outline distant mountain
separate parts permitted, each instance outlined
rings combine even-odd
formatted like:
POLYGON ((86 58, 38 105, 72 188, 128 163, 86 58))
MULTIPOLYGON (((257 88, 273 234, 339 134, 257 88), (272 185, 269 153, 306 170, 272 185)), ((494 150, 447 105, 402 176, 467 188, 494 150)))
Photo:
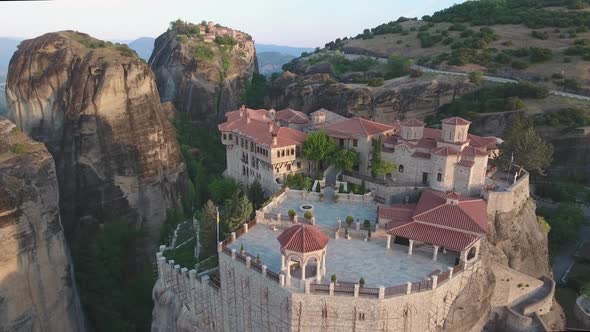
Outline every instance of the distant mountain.
POLYGON ((137 39, 128 43, 128 45, 131 49, 135 50, 140 57, 147 61, 151 55, 154 47, 155 38, 149 37, 141 37, 137 39))
POLYGON ((259 44, 255 44, 257 54, 265 52, 275 52, 283 54, 291 55, 297 57, 298 57, 304 52, 311 52, 315 50, 313 48, 297 47, 285 46, 269 44, 259 44))
POLYGON ((289 54, 285 54, 277 52, 258 52, 257 55, 259 70, 260 73, 266 76, 270 75, 273 73, 282 71, 282 65, 290 61, 296 57, 289 54))
POLYGON ((8 66, 10 59, 15 51, 16 51, 17 47, 21 41, 21 39, 0 37, 0 82, 3 82, 5 77, 8 70, 8 66))

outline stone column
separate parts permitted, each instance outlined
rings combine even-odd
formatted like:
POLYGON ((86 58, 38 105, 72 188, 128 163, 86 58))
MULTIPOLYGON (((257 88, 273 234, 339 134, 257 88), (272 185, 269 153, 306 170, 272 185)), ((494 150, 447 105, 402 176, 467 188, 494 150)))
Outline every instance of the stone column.
POLYGON ((251 258, 252 257, 248 256, 246 258, 246 267, 249 268, 251 267, 251 258))
POLYGON ((306 273, 305 275, 306 269, 306 264, 301 263, 301 280, 305 280, 306 278, 306 273))
POLYGON ((411 294, 411 288, 412 284, 411 282, 407 282, 406 294, 411 294))
POLYGON ((236 239, 236 234, 235 232, 231 232, 231 240, 233 243, 236 239))
POLYGON ((412 255, 413 250, 413 246, 414 240, 409 239, 411 240, 409 240, 408 255, 412 255))
POLYGON ((384 297, 385 287, 383 286, 379 286, 379 298, 380 300, 384 299, 384 297))
POLYGON ((355 298, 359 296, 359 290, 360 286, 359 284, 355 284, 354 287, 354 296, 355 298))
POLYGON ((434 249, 433 256, 432 260, 435 261, 437 261, 437 257, 439 249, 439 246, 435 245, 434 244, 434 249))
POLYGON ((340 229, 341 227, 342 222, 341 219, 338 219, 337 224, 337 228, 340 229))
POLYGON ((331 282, 329 288, 329 295, 332 296, 334 295, 334 282, 331 282))
POLYGON ((305 294, 310 294, 310 283, 309 281, 305 281, 304 288, 305 294))
POLYGON ((298 217, 299 216, 295 215, 293 220, 295 224, 296 223, 298 222, 298 217))
POLYGON ((321 265, 319 261, 318 261, 316 265, 316 281, 319 283, 321 280, 321 265))
POLYGON ((249 228, 248 230, 248 224, 246 223, 243 224, 244 232, 244 233, 248 233, 249 228))
POLYGON ((266 276, 267 272, 267 267, 266 265, 262 265, 262 275, 265 276, 266 276))
POLYGON ((453 277, 453 269, 454 271, 453 267, 449 267, 448 269, 449 273, 449 279, 453 277))
POLYGON ((322 261, 322 268, 323 274, 325 277, 326 271, 326 258, 327 254, 326 251, 324 251, 322 261))
POLYGON ((237 250, 233 249, 231 251, 231 256, 234 261, 236 257, 236 251, 237 250))
POLYGON ((287 271, 285 272, 287 272, 286 277, 286 285, 289 286, 290 286, 291 277, 290 270, 290 262, 287 262, 286 267, 287 271))
POLYGON ((285 285, 285 275, 282 273, 280 273, 279 276, 279 282, 281 287, 284 287, 285 285))
POLYGON ((223 247, 222 242, 219 242, 217 248, 218 253, 221 253, 223 251, 223 247))
POLYGON ((285 267, 285 261, 286 263, 285 256, 284 254, 283 254, 281 254, 281 271, 284 271, 285 267))
POLYGON ((389 249, 391 248, 391 235, 388 234, 387 237, 387 241, 386 248, 389 249))
POLYGON ((432 289, 436 289, 437 288, 438 276, 434 275, 430 278, 432 278, 432 289))
POLYGON ((280 222, 281 220, 281 214, 279 211, 277 214, 277 222, 280 222))

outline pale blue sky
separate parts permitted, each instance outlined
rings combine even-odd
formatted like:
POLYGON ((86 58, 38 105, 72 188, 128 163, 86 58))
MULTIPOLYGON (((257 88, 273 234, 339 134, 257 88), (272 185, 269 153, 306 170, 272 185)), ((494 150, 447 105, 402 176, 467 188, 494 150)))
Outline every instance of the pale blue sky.
POLYGON ((195 22, 209 20, 250 33, 258 43, 310 47, 319 46, 338 37, 357 35, 365 28, 369 28, 396 19, 400 16, 419 17, 447 7, 463 0, 369 0, 294 0, 288 1, 266 0, 54 0, 45 2, 0 2, 0 36, 32 38, 46 32, 70 29, 85 32, 102 39, 113 39, 130 40, 144 36, 156 37, 166 29, 170 21, 178 18, 195 22))

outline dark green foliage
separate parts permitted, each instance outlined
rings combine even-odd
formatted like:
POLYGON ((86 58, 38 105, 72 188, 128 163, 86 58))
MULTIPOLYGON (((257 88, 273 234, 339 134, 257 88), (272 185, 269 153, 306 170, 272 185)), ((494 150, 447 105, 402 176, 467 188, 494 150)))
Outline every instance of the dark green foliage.
POLYGON ((352 216, 348 215, 345 220, 346 223, 348 227, 350 227, 354 221, 354 218, 352 216))
POLYGON ((305 211, 304 216, 304 218, 309 219, 310 219, 314 216, 313 215, 311 211, 305 211))
POLYGON ((358 152, 354 150, 350 150, 340 149, 331 155, 329 159, 331 164, 335 167, 340 170, 349 171, 353 170, 358 165, 360 161, 360 157, 358 152))
POLYGON ((370 221, 368 220, 364 220, 363 227, 366 229, 370 229, 371 225, 370 221))
POLYGON ((251 82, 247 85, 246 89, 241 96, 241 103, 251 108, 255 109, 264 108, 264 98, 269 94, 270 85, 267 80, 265 76, 254 72, 251 82))
POLYGON ((501 169, 507 170, 510 164, 515 165, 519 165, 530 172, 534 172, 542 174, 547 167, 551 164, 553 156, 553 146, 545 142, 534 129, 532 121, 518 116, 513 122, 511 126, 507 128, 502 136, 504 140, 500 147, 500 154, 496 160, 501 169))
POLYGON ((385 66, 385 79, 390 79, 407 75, 410 71, 412 63, 410 60, 398 55, 393 55, 389 57, 385 66))
POLYGON ((216 206, 210 199, 202 208, 199 214, 198 218, 200 225, 200 235, 201 253, 201 257, 210 257, 217 252, 217 219, 216 206))
POLYGON ((160 235, 158 243, 163 244, 168 244, 171 239, 173 231, 178 224, 185 220, 185 214, 180 210, 172 209, 166 210, 166 219, 160 227, 160 235))
POLYGON ((384 78, 382 77, 376 77, 371 79, 367 81, 368 86, 374 87, 378 87, 383 85, 384 83, 384 78))
POLYGON ((247 195, 248 199, 252 202, 254 209, 255 210, 256 210, 260 209, 265 201, 265 196, 266 196, 263 188, 258 180, 255 180, 252 184, 248 186, 247 191, 247 195))
POLYGON ((512 62, 511 66, 516 69, 522 70, 528 68, 529 64, 528 63, 523 61, 516 60, 512 62))
POLYGON ((575 203, 590 204, 590 191, 589 187, 583 184, 583 179, 566 179, 551 177, 543 178, 545 177, 537 179, 537 183, 535 183, 535 194, 541 197, 548 198, 558 203, 575 203))
POLYGON ((233 46, 237 44, 237 40, 231 36, 216 36, 215 38, 215 42, 220 45, 226 45, 233 46))
POLYGON ((551 50, 546 48, 535 47, 531 47, 529 48, 530 52, 530 58, 531 62, 535 63, 542 62, 549 60, 553 57, 553 54, 551 50))
POLYGON ((474 25, 519 24, 524 24, 529 27, 534 29, 546 27, 572 27, 587 26, 590 22, 590 12, 571 12, 557 11, 545 9, 542 7, 555 6, 563 6, 568 5, 568 0, 488 0, 486 1, 468 1, 451 7, 433 14, 431 20, 433 22, 451 22, 470 23, 474 25))
POLYGON ((310 65, 321 63, 327 63, 331 64, 333 68, 335 73, 339 75, 348 72, 367 71, 372 68, 377 66, 378 62, 376 60, 366 57, 362 57, 352 60, 345 58, 344 55, 337 53, 324 53, 326 54, 321 54, 311 57, 308 61, 310 65))
POLYGON ((559 111, 553 112, 549 112, 538 114, 533 117, 535 125, 539 126, 544 125, 556 127, 560 126, 564 126, 569 128, 583 126, 590 126, 590 115, 587 111, 580 109, 565 109, 559 111))
POLYGON ((567 78, 562 82, 558 84, 562 85, 565 89, 569 90, 576 91, 580 89, 582 85, 582 83, 574 78, 567 78))
POLYGON ((545 31, 546 32, 542 32, 534 30, 533 29, 532 34, 531 32, 532 37, 543 40, 549 39, 549 33, 545 31))
POLYGON ((289 174, 285 179, 284 185, 290 189, 311 191, 313 184, 313 180, 309 177, 308 177, 301 173, 297 174, 289 174))
POLYGON ((580 208, 574 204, 570 203, 560 203, 557 208, 539 208, 537 211, 538 214, 544 217, 551 227, 551 230, 549 234, 549 242, 552 248, 558 248, 569 243, 575 243, 578 239, 580 227, 584 224, 584 215, 580 208))
POLYGON ((235 192, 231 198, 227 198, 221 210, 221 229, 223 232, 223 236, 220 235, 220 239, 225 238, 242 226, 242 225, 250 220, 254 211, 251 203, 246 196, 240 192, 235 192))
POLYGON ((122 221, 116 221, 105 225, 103 229, 97 229, 82 235, 79 243, 73 245, 72 249, 76 271, 76 282, 78 286, 81 301, 89 324, 95 331, 146 331, 150 328, 152 307, 151 290, 155 281, 153 275, 150 259, 141 252, 141 244, 146 240, 143 233, 136 230, 127 223, 122 221))
POLYGON ((294 209, 289 209, 288 211, 288 215, 291 219, 292 218, 296 215, 296 213, 294 209))
POLYGON ((505 111, 509 111, 519 109, 523 106, 521 99, 525 98, 544 99, 550 94, 547 88, 524 82, 516 84, 509 83, 487 86, 475 91, 462 96, 452 103, 441 106, 438 111, 436 117, 427 117, 426 122, 432 125, 439 123, 442 118, 454 116, 459 116, 468 119, 472 119, 478 113, 505 111))
POLYGON ((240 191, 240 187, 238 183, 232 178, 227 178, 222 178, 213 179, 208 186, 208 189, 211 200, 216 204, 219 205, 223 204, 226 200, 231 198, 234 194, 240 191))
POLYGON ((303 144, 302 149, 303 156, 308 159, 319 162, 320 166, 324 161, 328 161, 330 157, 337 149, 336 144, 333 139, 328 136, 324 131, 317 131, 309 134, 303 144))
POLYGON ((213 59, 214 55, 215 55, 212 49, 208 45, 204 44, 197 44, 194 50, 194 56, 198 59, 205 60, 209 60, 213 59))

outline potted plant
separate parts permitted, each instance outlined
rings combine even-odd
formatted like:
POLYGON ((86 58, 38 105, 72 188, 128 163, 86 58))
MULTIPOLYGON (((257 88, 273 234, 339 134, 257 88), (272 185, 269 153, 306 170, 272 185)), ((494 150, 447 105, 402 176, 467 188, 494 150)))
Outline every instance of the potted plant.
POLYGON ((367 235, 367 240, 370 241, 371 239, 371 230, 369 227, 367 235))
POLYGON ((258 253, 256 257, 256 261, 259 265, 261 263, 261 259, 259 254, 258 253))
POLYGON ((245 253, 244 247, 242 243, 240 246, 240 253, 243 254, 245 253))
POLYGON ((360 287, 364 287, 365 283, 365 281, 364 277, 361 277, 359 281, 359 285, 360 287))
POLYGON ((334 194, 334 199, 336 202, 337 200, 338 202, 339 196, 338 194, 334 194))
POLYGON ((324 193, 320 193, 319 197, 321 202, 322 200, 323 202, 324 194, 324 193))
POLYGON ((293 209, 289 209, 288 212, 289 218, 290 216, 291 221, 293 221, 296 214, 295 210, 293 209))
POLYGON ((337 280, 337 278, 335 274, 334 273, 331 277, 331 282, 335 284, 336 284, 337 280))
POLYGON ((370 229, 371 225, 369 220, 365 219, 363 225, 365 229, 370 229))
POLYGON ((304 214, 304 218, 308 219, 306 220, 311 220, 313 216, 311 211, 306 211, 304 214))
POLYGON ((346 223, 348 226, 349 227, 351 226, 354 221, 354 218, 352 216, 348 215, 346 218, 346 223))
POLYGON ((347 240, 350 239, 349 230, 347 226, 345 229, 345 237, 347 240))

